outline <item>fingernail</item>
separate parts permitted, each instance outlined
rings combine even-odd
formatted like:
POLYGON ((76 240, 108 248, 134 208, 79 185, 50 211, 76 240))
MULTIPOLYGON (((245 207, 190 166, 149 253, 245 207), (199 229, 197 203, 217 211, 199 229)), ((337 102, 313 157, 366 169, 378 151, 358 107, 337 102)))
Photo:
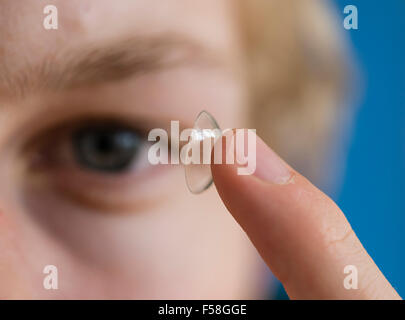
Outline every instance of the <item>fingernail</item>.
POLYGON ((291 176, 291 172, 287 167, 284 162, 272 149, 266 145, 260 137, 256 135, 256 169, 253 175, 262 180, 275 184, 286 184, 290 180, 291 176))

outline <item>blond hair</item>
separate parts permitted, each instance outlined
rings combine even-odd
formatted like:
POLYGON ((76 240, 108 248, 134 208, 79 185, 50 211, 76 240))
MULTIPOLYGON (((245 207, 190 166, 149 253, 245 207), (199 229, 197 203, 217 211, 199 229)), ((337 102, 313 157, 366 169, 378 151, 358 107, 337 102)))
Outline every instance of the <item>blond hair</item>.
POLYGON ((242 40, 246 55, 246 66, 249 89, 249 104, 253 107, 250 119, 251 125, 257 129, 259 134, 278 152, 300 170, 313 179, 319 179, 325 151, 334 129, 345 89, 346 62, 341 37, 335 24, 337 20, 326 0, 239 0, 238 13, 240 21, 242 40))

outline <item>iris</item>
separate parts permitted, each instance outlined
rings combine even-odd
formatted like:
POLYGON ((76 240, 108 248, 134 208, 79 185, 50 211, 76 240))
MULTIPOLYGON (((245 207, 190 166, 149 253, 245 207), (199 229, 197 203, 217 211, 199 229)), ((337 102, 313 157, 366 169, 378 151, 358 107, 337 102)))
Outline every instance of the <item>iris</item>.
POLYGON ((118 125, 95 125, 91 126, 84 126, 74 132, 72 141, 74 153, 77 161, 84 167, 94 170, 114 173, 126 170, 130 166, 142 144, 142 140, 141 135, 130 128, 118 125))

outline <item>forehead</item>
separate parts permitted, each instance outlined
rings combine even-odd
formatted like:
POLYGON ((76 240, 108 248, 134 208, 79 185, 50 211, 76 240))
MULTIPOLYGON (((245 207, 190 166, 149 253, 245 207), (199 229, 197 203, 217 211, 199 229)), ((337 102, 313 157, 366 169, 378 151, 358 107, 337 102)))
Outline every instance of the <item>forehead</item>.
POLYGON ((214 49, 220 54, 229 55, 235 50, 236 36, 233 27, 231 1, 225 0, 173 0, 169 1, 151 0, 120 0, 116 1, 106 0, 55 0, 51 2, 58 10, 58 30, 45 30, 42 23, 47 14, 43 12, 46 5, 51 4, 47 1, 31 0, 18 1, 12 0, 1 0, 0 5, 0 63, 14 69, 23 68, 25 63, 35 64, 66 47, 82 47, 89 43, 104 43, 134 36, 145 36, 172 33, 177 34, 197 40, 203 45, 214 49))

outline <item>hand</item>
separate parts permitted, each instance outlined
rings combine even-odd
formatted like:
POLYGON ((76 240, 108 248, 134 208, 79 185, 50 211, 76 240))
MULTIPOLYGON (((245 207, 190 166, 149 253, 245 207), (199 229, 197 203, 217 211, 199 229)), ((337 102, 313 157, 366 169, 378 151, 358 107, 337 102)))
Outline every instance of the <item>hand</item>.
MULTIPOLYGON (((246 233, 272 272, 282 282, 290 299, 401 299, 381 272, 361 244, 344 215, 334 202, 276 155, 261 139, 257 137, 256 154, 256 172, 252 175, 237 175, 237 164, 212 164, 212 173, 217 190, 227 208, 246 233), (348 275, 343 272, 347 265, 354 265, 358 272, 358 289, 345 289, 344 280, 348 275)), ((223 155, 227 152, 223 142, 223 155)))

